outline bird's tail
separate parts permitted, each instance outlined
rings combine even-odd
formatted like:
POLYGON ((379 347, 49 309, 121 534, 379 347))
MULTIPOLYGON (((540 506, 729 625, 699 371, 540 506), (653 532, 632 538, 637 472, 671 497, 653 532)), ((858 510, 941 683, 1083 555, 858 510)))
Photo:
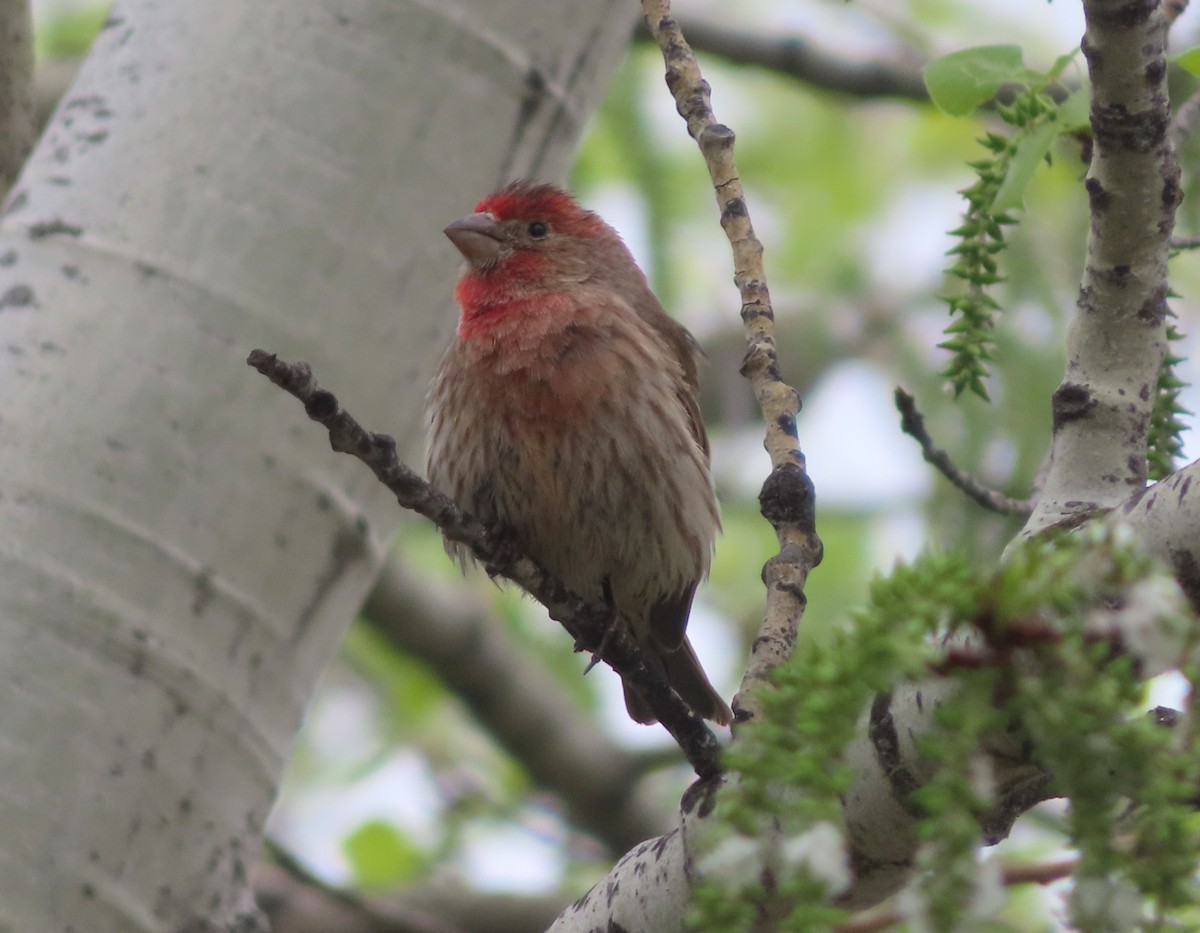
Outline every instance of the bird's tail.
MULTIPOLYGON (((722 725, 729 725, 732 721, 732 712, 724 700, 710 683, 688 639, 685 637, 677 650, 669 651, 659 646, 643 645, 648 660, 652 663, 657 662, 671 687, 699 716, 722 725)), ((658 721, 644 699, 626 683, 624 690, 626 707, 631 718, 640 723, 649 724, 658 721)))

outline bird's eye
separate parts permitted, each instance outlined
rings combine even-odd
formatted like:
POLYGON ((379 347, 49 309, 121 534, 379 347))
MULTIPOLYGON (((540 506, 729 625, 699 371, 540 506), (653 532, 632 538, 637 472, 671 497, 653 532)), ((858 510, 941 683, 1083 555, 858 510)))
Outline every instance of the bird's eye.
POLYGON ((537 239, 543 238, 549 234, 549 228, 546 223, 539 221, 535 221, 528 224, 527 231, 530 237, 537 239))

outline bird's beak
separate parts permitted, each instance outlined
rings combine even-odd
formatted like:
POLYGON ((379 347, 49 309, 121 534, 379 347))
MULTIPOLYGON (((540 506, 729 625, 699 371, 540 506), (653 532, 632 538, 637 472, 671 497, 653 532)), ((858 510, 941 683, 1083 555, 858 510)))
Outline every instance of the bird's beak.
POLYGON ((501 227, 490 213, 475 213, 452 222, 444 228, 444 233, 472 266, 478 267, 491 264, 498 258, 501 246, 501 227))

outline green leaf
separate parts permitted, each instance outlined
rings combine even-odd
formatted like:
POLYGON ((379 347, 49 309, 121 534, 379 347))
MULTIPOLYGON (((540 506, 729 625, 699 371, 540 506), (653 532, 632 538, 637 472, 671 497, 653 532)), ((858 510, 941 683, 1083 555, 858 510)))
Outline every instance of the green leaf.
POLYGON ((35 52, 39 60, 58 58, 81 57, 85 54, 102 27, 108 15, 108 4, 85 4, 76 9, 63 12, 50 12, 35 30, 34 42, 35 52))
POLYGON ((1195 46, 1175 56, 1168 57, 1170 61, 1184 69, 1194 76, 1200 77, 1200 46, 1195 46))
POLYGON ((925 84, 935 105, 950 115, 964 116, 994 96, 1000 87, 1006 83, 1025 80, 1028 74, 1023 65, 1021 47, 1014 45, 979 46, 954 52, 933 61, 926 66, 923 73, 925 84))
POLYGON ((1078 46, 1070 51, 1059 56, 1046 74, 1046 78, 1050 81, 1056 81, 1067 67, 1081 51, 1078 46))
POLYGON ((388 886, 417 875, 424 867, 424 858, 420 850, 393 825, 381 820, 374 820, 365 823, 345 838, 343 842, 343 850, 351 865, 357 883, 364 888, 388 886))
POLYGON ((1007 173, 997 192, 991 208, 994 213, 1001 213, 1022 206, 1024 191, 1038 166, 1045 157, 1059 134, 1061 128, 1057 121, 1047 121, 1022 137, 1009 163, 1007 173))
POLYGON ((1060 129, 1062 133, 1069 133, 1090 128, 1090 86, 1085 86, 1071 93, 1059 106, 1059 117, 1060 129))

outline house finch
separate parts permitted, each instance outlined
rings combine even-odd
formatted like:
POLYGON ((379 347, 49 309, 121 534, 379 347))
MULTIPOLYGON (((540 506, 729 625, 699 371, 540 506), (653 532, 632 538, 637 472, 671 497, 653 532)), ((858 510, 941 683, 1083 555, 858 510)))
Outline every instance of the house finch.
MULTIPOLYGON (((482 520, 511 533, 524 552, 585 600, 605 600, 627 623, 650 664, 658 666, 679 696, 703 717, 728 725, 732 712, 707 679, 685 634, 694 592, 707 571, 720 518, 709 472, 709 449, 697 402, 697 345, 688 331, 666 314, 618 233, 555 186, 517 182, 479 201, 474 214, 452 222, 444 231, 467 261, 455 292, 462 310, 457 335, 441 363, 429 394, 429 481, 482 520)), ((643 724, 656 721, 644 699, 626 683, 625 698, 630 717, 643 724)), ((465 562, 465 550, 448 542, 449 551, 465 562)))

